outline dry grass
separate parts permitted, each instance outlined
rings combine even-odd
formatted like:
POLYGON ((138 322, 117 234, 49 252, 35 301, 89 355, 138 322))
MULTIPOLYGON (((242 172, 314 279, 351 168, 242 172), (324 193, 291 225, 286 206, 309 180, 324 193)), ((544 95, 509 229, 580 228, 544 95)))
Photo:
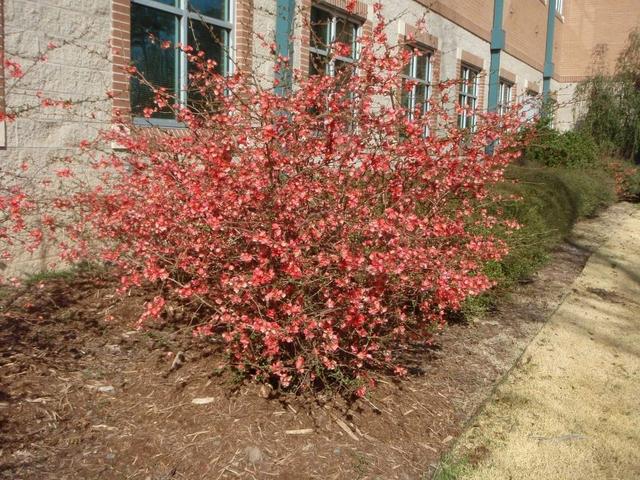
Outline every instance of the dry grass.
POLYGON ((637 410, 640 405, 640 211, 636 209, 604 247, 594 254, 573 287, 573 291, 525 352, 518 366, 460 442, 456 451, 458 458, 478 456, 476 466, 457 477, 476 480, 513 478, 521 480, 584 479, 640 479, 640 417, 637 410))

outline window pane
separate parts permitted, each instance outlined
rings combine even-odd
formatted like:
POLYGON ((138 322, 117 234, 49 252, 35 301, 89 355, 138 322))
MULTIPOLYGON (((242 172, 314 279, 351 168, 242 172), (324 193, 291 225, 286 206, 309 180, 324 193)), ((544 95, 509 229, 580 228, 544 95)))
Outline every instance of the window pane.
MULTIPOLYGON (((411 97, 412 93, 411 90, 407 91, 406 89, 406 85, 403 85, 403 89, 401 95, 401 103, 402 107, 408 110, 411 109, 411 97)), ((412 112, 408 112, 410 116, 410 114, 412 112)))
POLYGON ((468 91, 470 95, 475 96, 477 96, 477 73, 472 71, 470 71, 469 76, 468 91))
POLYGON ((411 47, 407 47, 407 51, 411 52, 411 57, 408 63, 404 66, 403 73, 405 76, 410 77, 412 76, 412 70, 414 62, 414 59, 413 50, 411 47))
POLYGON ((423 52, 421 56, 417 57, 416 77, 425 81, 428 81, 428 72, 430 57, 429 55, 423 52))
MULTIPOLYGON (((188 43, 197 51, 201 51, 205 52, 205 59, 211 59, 217 61, 216 72, 224 76, 228 71, 228 42, 229 32, 223 28, 202 22, 193 20, 189 20, 188 43)), ((201 110, 210 109, 213 104, 213 96, 206 94, 210 98, 205 98, 200 91, 201 82, 194 81, 188 88, 187 99, 188 105, 193 109, 201 110)), ((188 66, 188 73, 194 73, 198 71, 198 67, 190 62, 188 66)), ((205 93, 211 92, 209 88, 205 93)))
MULTIPOLYGON (((462 71, 461 75, 462 79, 461 87, 461 97, 463 96, 462 95, 466 95, 469 91, 468 87, 469 85, 469 71, 467 68, 463 68, 462 71)), ((461 104, 465 101, 461 98, 460 102, 461 104)))
POLYGON ((313 7, 311 13, 311 46, 318 49, 325 50, 327 49, 330 42, 330 38, 331 15, 326 11, 313 7))
POLYGON ((476 99, 472 97, 467 97, 467 106, 472 109, 476 108, 475 107, 476 99))
POLYGON ((228 47, 228 31, 220 27, 194 20, 189 20, 188 44, 196 50, 205 52, 205 58, 212 59, 218 63, 217 72, 224 75, 227 71, 228 55, 227 56, 228 47))
POLYGON ((428 99, 428 95, 427 86, 424 84, 418 84, 416 87, 416 94, 415 105, 419 112, 424 114, 425 108, 425 104, 428 99))
MULTIPOLYGON (((131 52, 132 62, 147 81, 156 88, 165 87, 169 93, 177 95, 179 64, 179 56, 174 48, 161 49, 161 42, 170 41, 173 47, 178 41, 178 19, 175 15, 133 3, 131 7, 131 52)), ((134 77, 131 81, 131 100, 132 110, 135 115, 142 115, 144 107, 154 107, 154 94, 150 88, 134 77)), ((167 108, 153 115, 160 118, 171 118, 174 114, 167 108)))
POLYGON ((189 10, 198 14, 224 20, 228 19, 228 4, 227 0, 189 0, 189 10))
POLYGON ((336 41, 344 44, 350 46, 350 51, 348 56, 354 57, 355 49, 355 44, 357 36, 357 25, 354 24, 342 18, 338 18, 336 26, 336 41))
POLYGON ((156 3, 158 3, 171 6, 178 6, 177 4, 178 0, 151 0, 154 1, 156 3))
POLYGON ((309 74, 312 75, 323 75, 327 74, 328 60, 327 56, 312 53, 310 57, 309 74))

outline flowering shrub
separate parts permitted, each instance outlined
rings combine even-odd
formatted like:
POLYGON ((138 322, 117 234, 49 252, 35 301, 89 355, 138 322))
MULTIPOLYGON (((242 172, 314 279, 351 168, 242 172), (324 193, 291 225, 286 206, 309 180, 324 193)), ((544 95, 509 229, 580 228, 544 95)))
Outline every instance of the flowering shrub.
MULTIPOLYGON (((188 47, 162 45, 166 48, 184 48, 193 64, 190 83, 199 100, 191 109, 178 105, 165 90, 156 90, 157 109, 173 108, 186 128, 176 132, 128 127, 106 131, 103 139, 121 145, 126 151, 95 158, 93 165, 102 183, 56 201, 56 206, 80 215, 66 230, 75 242, 65 248, 66 259, 78 259, 99 249, 103 259, 119 269, 123 289, 154 285, 158 292, 140 319, 140 324, 162 316, 168 301, 196 306, 202 323, 194 333, 223 339, 232 365, 264 381, 277 381, 280 386, 325 384, 342 379, 359 395, 365 394, 372 367, 406 373, 396 357, 411 342, 426 342, 466 298, 492 287, 482 270, 485 262, 505 256, 506 246, 492 234, 495 229, 510 229, 516 225, 488 214, 482 207, 492 200, 486 187, 501 180, 504 167, 517 156, 517 108, 503 116, 483 115, 473 135, 454 126, 461 107, 450 108, 446 84, 432 99, 428 114, 409 116, 398 100, 403 89, 411 87, 399 75, 411 55, 404 46, 389 46, 384 33, 385 22, 380 16, 371 36, 361 38, 359 59, 332 77, 309 77, 294 71, 295 89, 283 94, 239 70, 229 77, 217 75, 214 62, 188 47), (493 155, 485 154, 486 147, 494 142, 493 155)), ((288 68, 287 59, 279 58, 277 68, 288 68)), ((346 46, 335 44, 334 53, 340 53, 346 46)))
POLYGON ((615 182, 616 193, 620 199, 625 199, 630 200, 637 199, 640 195, 640 168, 623 159, 615 158, 609 158, 604 161, 605 167, 613 177, 615 182))

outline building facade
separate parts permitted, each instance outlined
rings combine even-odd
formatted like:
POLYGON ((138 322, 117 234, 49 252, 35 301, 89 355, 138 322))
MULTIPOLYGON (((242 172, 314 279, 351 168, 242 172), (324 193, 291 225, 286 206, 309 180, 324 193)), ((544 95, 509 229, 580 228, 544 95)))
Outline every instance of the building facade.
MULTIPOLYGON (((21 112, 12 122, 0 115, 0 161, 3 169, 16 170, 26 161, 43 167, 75 152, 81 140, 95 136, 100 129, 108 128, 114 117, 161 128, 179 127, 168 112, 158 112, 150 122, 143 118, 143 111, 152 99, 148 87, 129 79, 127 68, 133 64, 152 82, 176 93, 185 102, 188 73, 187 61, 176 49, 162 49, 163 42, 195 44, 217 60, 221 71, 250 67, 265 79, 275 77, 271 42, 279 53, 291 58, 294 67, 310 74, 331 73, 335 65, 323 61, 327 44, 336 39, 353 41, 374 22, 373 0, 356 0, 354 12, 347 13, 347 0, 0 0, 0 112, 21 112), (70 99, 70 108, 45 110, 37 108, 43 98, 70 99), (25 75, 19 79, 13 78, 6 59, 20 62, 25 75)), ((560 106, 554 122, 559 129, 568 129, 575 123, 575 110, 572 100, 576 84, 597 70, 610 71, 630 32, 640 24, 640 0, 381 0, 384 17, 390 20, 387 37, 402 40, 412 33, 416 44, 426 55, 414 59, 405 74, 418 82, 404 100, 411 108, 428 100, 435 82, 451 79, 464 80, 457 99, 478 111, 502 109, 515 100, 546 94, 556 96, 560 106), (424 21, 426 32, 416 27, 424 21)), ((459 117, 460 126, 471 127, 476 120, 472 114, 459 117)))

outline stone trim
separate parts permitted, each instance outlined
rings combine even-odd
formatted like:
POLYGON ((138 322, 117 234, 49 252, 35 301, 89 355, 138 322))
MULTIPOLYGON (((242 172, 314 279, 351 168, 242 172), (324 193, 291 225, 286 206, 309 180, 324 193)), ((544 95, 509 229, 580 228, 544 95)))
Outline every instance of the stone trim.
POLYGON ((485 70, 484 65, 484 59, 481 57, 464 50, 462 50, 460 58, 461 62, 468 65, 476 68, 481 71, 485 70))
POLYGON ((516 75, 513 73, 505 69, 500 68, 500 78, 514 85, 516 84, 516 75))
POLYGON ((427 32, 420 30, 413 25, 405 24, 401 21, 399 21, 399 29, 401 29, 404 24, 404 31, 401 31, 402 40, 406 43, 413 43, 431 50, 436 51, 439 49, 439 41, 438 37, 427 32))
MULTIPOLYGON (((118 122, 127 123, 131 122, 131 110, 129 88, 129 74, 127 70, 131 62, 131 47, 130 43, 131 29, 131 0, 111 0, 111 13, 112 25, 111 36, 112 58, 112 120, 118 122)), ((236 17, 233 23, 234 35, 235 65, 239 68, 248 70, 252 67, 253 27, 254 9, 253 0, 236 0, 236 17)))

